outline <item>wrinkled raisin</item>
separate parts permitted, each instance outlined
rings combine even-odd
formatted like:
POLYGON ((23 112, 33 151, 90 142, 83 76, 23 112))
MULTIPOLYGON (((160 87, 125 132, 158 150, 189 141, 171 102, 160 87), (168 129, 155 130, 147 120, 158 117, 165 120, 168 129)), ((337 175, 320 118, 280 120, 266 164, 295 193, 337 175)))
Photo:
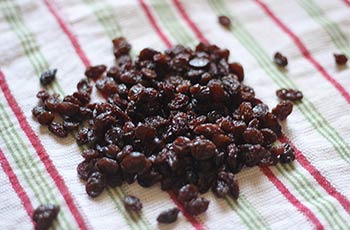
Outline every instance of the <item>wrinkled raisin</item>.
POLYGON ((334 54, 335 61, 337 65, 345 65, 347 63, 348 59, 344 54, 334 54))
POLYGON ((291 102, 287 101, 283 101, 279 103, 278 103, 274 109, 272 109, 272 113, 280 120, 285 120, 292 112, 293 108, 293 104, 291 102))
POLYGON ((284 100, 288 100, 293 102, 298 101, 300 101, 303 97, 303 95, 301 91, 293 89, 287 89, 283 88, 281 89, 276 91, 276 95, 281 99, 284 100))
POLYGON ((124 201, 123 199, 125 209, 129 211, 139 211, 141 210, 143 206, 139 198, 136 197, 131 195, 128 195, 124 197, 124 201))
POLYGON ((221 15, 223 16, 219 16, 218 19, 219 23, 226 28, 230 28, 231 24, 231 22, 230 18, 226 17, 228 16, 221 15))
POLYGON ((33 217, 33 221, 36 223, 35 228, 37 230, 47 230, 51 227, 53 222, 57 217, 58 214, 60 210, 60 207, 56 205, 48 204, 44 205, 41 205, 37 208, 35 210, 32 219, 33 217))
POLYGON ((288 59, 280 53, 278 51, 276 54, 275 52, 274 58, 274 62, 280 67, 284 67, 288 65, 288 59))
POLYGON ((42 73, 40 77, 40 82, 43 86, 47 86, 48 85, 52 82, 54 81, 57 71, 57 69, 51 69, 53 70, 48 70, 42 73))
POLYGON ((59 137, 65 137, 69 134, 68 133, 65 127, 60 123, 55 122, 51 122, 48 127, 48 130, 54 134, 59 137))
POLYGON ((158 215, 157 220, 160 223, 172 223, 176 221, 177 219, 178 214, 180 210, 177 208, 173 208, 162 212, 158 215))

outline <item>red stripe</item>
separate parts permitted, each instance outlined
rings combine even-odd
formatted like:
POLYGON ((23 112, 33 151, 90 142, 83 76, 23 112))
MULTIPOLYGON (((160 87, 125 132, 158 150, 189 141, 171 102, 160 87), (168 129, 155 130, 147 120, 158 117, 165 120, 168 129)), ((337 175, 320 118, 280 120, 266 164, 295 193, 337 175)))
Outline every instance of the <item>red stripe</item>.
POLYGON ((49 1, 50 0, 44 0, 45 3, 52 15, 54 16, 58 23, 60 27, 68 37, 72 44, 77 54, 85 66, 87 67, 91 65, 86 55, 83 51, 80 45, 77 40, 75 35, 70 31, 65 23, 58 13, 54 8, 49 1))
MULTIPOLYGON (((161 39, 165 44, 168 48, 172 47, 171 43, 161 30, 156 21, 154 16, 152 15, 151 11, 147 5, 145 4, 144 0, 139 0, 139 2, 141 6, 148 18, 151 24, 161 39)), ((176 195, 172 192, 168 192, 168 193, 170 197, 180 210, 182 213, 195 229, 200 230, 205 229, 202 224, 198 221, 191 215, 187 213, 181 203, 177 199, 176 195)))
POLYGON ((23 112, 17 103, 9 88, 4 75, 0 69, 0 87, 4 94, 8 104, 14 113, 21 127, 30 141, 40 159, 44 165, 47 171, 54 181, 57 187, 64 198, 70 210, 78 224, 81 229, 87 229, 85 222, 74 202, 72 197, 62 177, 58 172, 56 168, 52 162, 48 154, 44 148, 42 144, 27 121, 23 112))
POLYGON ((348 6, 350 6, 350 0, 341 0, 348 6))
POLYGON ((269 179, 281 193, 285 196, 287 200, 291 203, 302 213, 308 217, 311 222, 315 225, 316 229, 320 229, 318 230, 324 229, 323 225, 320 222, 317 217, 313 214, 311 210, 302 204, 286 187, 273 173, 270 168, 264 167, 260 167, 260 169, 269 179))
POLYGON ((168 48, 169 48, 173 45, 171 43, 165 35, 161 30, 159 26, 147 5, 145 4, 144 0, 139 0, 139 2, 142 8, 150 22, 153 27, 156 31, 159 36, 163 41, 168 48))
POLYGON ((1 149, 0 150, 0 163, 3 169, 3 170, 8 177, 11 184, 21 201, 32 223, 35 224, 32 220, 32 215, 34 210, 30 200, 27 194, 19 182, 17 177, 15 173, 13 171, 9 163, 1 149))
POLYGON ((183 18, 184 20, 192 30, 199 40, 200 41, 205 43, 209 43, 209 42, 204 36, 194 23, 189 17, 185 11, 185 10, 179 0, 173 0, 174 4, 178 9, 180 14, 183 18))
MULTIPOLYGON (((82 60, 82 62, 87 66, 89 66, 89 60, 84 52, 81 48, 76 37, 68 28, 68 27, 64 21, 56 10, 48 0, 44 0, 50 11, 54 17, 55 17, 59 24, 61 28, 68 37, 73 45, 77 54, 82 60)), ((198 230, 203 230, 204 228, 196 219, 185 211, 182 205, 177 199, 175 195, 175 194, 169 192, 169 195, 176 205, 181 211, 188 221, 198 230)), ((171 47, 171 43, 166 38, 158 28, 159 35, 161 36, 165 44, 169 47, 171 47)), ((154 22, 156 26, 156 23, 154 19, 153 19, 154 22)), ((143 6, 147 7, 146 5, 143 6)))
POLYGON ((330 82, 340 93, 345 99, 349 104, 350 102, 350 96, 348 92, 333 78, 330 75, 311 55, 309 51, 299 38, 279 19, 277 17, 269 8, 269 7, 260 0, 254 0, 264 11, 286 34, 288 34, 297 46, 301 52, 304 57, 320 72, 322 76, 330 82))
POLYGON ((174 192, 169 191, 168 193, 170 197, 182 213, 185 217, 192 225, 197 230, 203 230, 205 229, 201 223, 193 216, 187 212, 182 204, 177 198, 176 194, 172 193, 174 192))
MULTIPOLYGON (((269 179, 286 198, 297 208, 301 211, 302 211, 317 227, 319 223, 322 228, 323 228, 319 221, 311 211, 300 203, 294 196, 289 191, 275 176, 272 172, 272 171, 268 169, 269 174, 266 174, 266 170, 262 170, 265 174, 269 179), (300 205, 304 206, 303 207, 302 209, 300 205), (276 186, 278 185, 279 187, 276 186)), ((177 0, 173 0, 174 4, 179 11, 182 11, 181 15, 186 15, 188 20, 191 20, 189 16, 187 16, 187 14, 184 8, 181 3, 177 0)), ((194 25, 197 29, 195 30, 198 31, 204 38, 204 36, 200 31, 197 26, 193 23, 193 27, 194 25)), ((323 177, 324 181, 328 181, 324 178, 323 177)), ((299 150, 297 151, 301 154, 299 150)))
POLYGON ((281 142, 290 144, 293 149, 295 150, 296 154, 296 158, 300 165, 308 171, 314 178, 328 193, 328 194, 332 196, 339 201, 339 202, 348 213, 350 210, 350 201, 346 199, 346 197, 338 192, 335 187, 333 187, 331 183, 324 177, 323 176, 320 171, 315 168, 299 149, 297 149, 295 145, 284 135, 280 138, 281 142))

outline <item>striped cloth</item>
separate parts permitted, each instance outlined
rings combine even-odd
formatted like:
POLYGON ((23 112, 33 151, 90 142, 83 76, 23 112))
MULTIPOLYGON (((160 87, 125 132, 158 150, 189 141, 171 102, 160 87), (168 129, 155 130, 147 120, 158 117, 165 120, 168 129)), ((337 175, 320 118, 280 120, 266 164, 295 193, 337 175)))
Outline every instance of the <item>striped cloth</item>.
POLYGON ((267 0, 151 0, 0 0, 0 169, 0 229, 33 229, 32 212, 39 204, 52 203, 60 205, 61 210, 53 229, 261 229, 350 229, 350 67, 339 68, 334 64, 333 53, 345 53, 350 56, 350 0, 295 0, 289 1, 267 0), (240 198, 236 201, 229 198, 219 199, 209 193, 203 195, 211 201, 208 212, 195 218, 182 211, 177 222, 170 225, 158 225, 155 220, 160 211, 176 206, 182 208, 171 193, 161 192, 159 186, 145 189, 135 184, 108 190, 96 199, 90 199, 86 194, 83 184, 76 175, 76 166, 81 160, 80 151, 72 136, 64 140, 53 137, 31 117, 31 108, 38 102, 34 95, 40 88, 38 77, 41 72, 50 68, 58 68, 57 80, 49 90, 62 94, 72 93, 86 66, 105 63, 112 65, 111 39, 123 35, 132 43, 135 53, 147 46, 162 50, 178 43, 193 46, 200 41, 213 43, 231 50, 231 59, 242 63, 245 68, 247 84, 255 88, 257 96, 273 107, 277 102, 274 90, 283 87, 300 89, 304 94, 303 104, 297 105, 283 128, 286 134, 280 141, 290 143, 296 151, 297 159, 293 164, 266 168, 245 169, 237 175, 241 191, 240 198), (143 201, 144 209, 140 214, 129 214, 124 210, 121 200, 125 194, 137 195, 143 201), (288 57, 290 62, 286 71, 281 71, 270 61, 277 50, 288 57), (225 30, 217 22, 217 15, 227 15, 233 22, 232 30, 225 30))

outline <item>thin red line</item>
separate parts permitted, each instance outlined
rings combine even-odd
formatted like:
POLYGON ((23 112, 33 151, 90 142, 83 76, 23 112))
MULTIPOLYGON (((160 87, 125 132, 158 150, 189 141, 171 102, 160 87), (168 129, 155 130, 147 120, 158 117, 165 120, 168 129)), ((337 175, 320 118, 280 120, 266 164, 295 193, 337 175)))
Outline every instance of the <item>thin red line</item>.
MULTIPOLYGON (((44 0, 50 11, 56 19, 58 22, 61 28, 68 37, 74 47, 76 52, 82 61, 86 66, 89 66, 89 61, 86 55, 80 46, 78 40, 74 34, 68 29, 68 27, 64 21, 56 10, 51 4, 48 0, 44 0)), ((204 228, 196 219, 185 211, 181 203, 179 202, 174 194, 169 192, 169 195, 178 208, 179 208, 188 221, 198 230, 203 230, 204 228)), ((168 47, 171 47, 171 44, 161 32, 159 29, 160 34, 158 35, 163 36, 163 40, 168 47)), ((154 25, 156 25, 155 21, 154 20, 154 25)), ((146 4, 145 7, 147 7, 146 4)))
POLYGON ((77 222, 80 229, 87 229, 85 222, 74 202, 72 197, 63 179, 52 162, 48 154, 40 141, 27 121, 23 112, 17 103, 9 88, 4 75, 0 69, 0 87, 4 94, 8 104, 14 113, 22 129, 30 141, 40 159, 44 165, 47 171, 54 181, 57 187, 64 198, 70 210, 74 217, 77 222))
POLYGON ((173 192, 169 191, 168 193, 170 197, 182 213, 185 217, 192 225, 197 230, 203 230, 205 229, 201 223, 192 215, 187 212, 181 202, 180 203, 175 194, 173 192))
POLYGON ((22 204, 24 207, 32 223, 35 224, 32 220, 32 215, 34 210, 30 200, 27 194, 19 182, 19 181, 16 175, 10 165, 5 155, 0 148, 0 163, 6 175, 7 175, 12 186, 15 191, 20 199, 22 204))
POLYGON ((162 31, 155 18, 152 14, 149 8, 145 3, 144 0, 139 0, 139 2, 142 8, 150 22, 152 26, 156 31, 159 36, 163 41, 168 48, 169 48, 173 45, 171 43, 162 31))
POLYGON ((54 16, 58 23, 61 28, 68 37, 72 44, 77 54, 83 63, 86 67, 90 66, 90 62, 87 57, 85 53, 83 51, 80 45, 77 40, 75 35, 70 31, 65 23, 58 13, 54 8, 49 1, 50 0, 44 0, 44 2, 53 16, 54 16))
POLYGON ((319 170, 314 167, 311 163, 293 143, 284 135, 280 138, 281 143, 289 143, 294 150, 295 150, 296 154, 296 158, 300 165, 307 170, 322 187, 326 190, 328 194, 332 196, 339 201, 339 202, 348 213, 350 210, 350 201, 346 199, 346 197, 338 192, 335 187, 333 187, 331 183, 324 177, 323 176, 319 170))
POLYGON ((296 34, 295 34, 279 19, 277 17, 269 8, 269 7, 260 0, 254 0, 255 4, 256 2, 272 20, 287 34, 288 34, 297 46, 301 52, 304 57, 323 75, 323 77, 329 81, 340 93, 345 99, 349 104, 350 102, 350 96, 349 94, 332 76, 314 59, 309 51, 296 34))
POLYGON ((260 169, 269 179, 281 193, 285 196, 287 200, 295 206, 298 210, 309 218, 316 227, 316 229, 320 230, 325 228, 323 226, 318 219, 312 212, 312 211, 300 202, 286 187, 273 173, 269 168, 265 167, 260 167, 260 169))
MULTIPOLYGON (((319 222, 318 220, 310 210, 306 208, 300 209, 300 205, 298 203, 302 204, 289 192, 289 191, 275 176, 272 172, 273 171, 269 171, 270 173, 271 174, 266 174, 272 183, 276 184, 275 185, 288 200, 300 210, 303 212, 304 211, 308 211, 304 214, 311 219, 314 223, 319 222), (282 187, 277 187, 277 184, 281 184, 283 186, 283 190, 282 187), (315 221, 310 218, 315 218, 316 222, 314 222, 315 221), (310 216, 309 212, 310 213, 312 214, 310 216)), ((179 11, 182 11, 181 15, 186 15, 187 20, 191 20, 189 16, 187 14, 184 8, 179 0, 173 0, 174 4, 179 11)), ((302 161, 303 161, 302 167, 307 165, 310 169, 313 167, 310 162, 307 161, 309 164, 306 164, 307 163, 303 159, 306 159, 299 150, 296 151, 302 156, 302 161)), ((320 174, 319 173, 318 178, 319 179, 323 178, 322 179, 323 183, 321 185, 325 186, 327 185, 327 181, 329 186, 331 184, 320 174)), ((200 37, 205 37, 194 23, 192 24, 196 29, 196 31, 198 31, 200 35, 200 37)), ((326 190, 333 190, 331 189, 327 187, 326 190)), ((320 183, 321 180, 316 180, 320 183)), ((294 144, 293 147, 295 147, 294 144)))
POLYGON ((193 31, 197 37, 200 41, 205 43, 209 43, 209 41, 205 38, 201 32, 194 23, 189 17, 185 11, 184 7, 183 6, 180 2, 179 0, 174 0, 174 5, 177 7, 180 14, 183 18, 184 20, 193 31))

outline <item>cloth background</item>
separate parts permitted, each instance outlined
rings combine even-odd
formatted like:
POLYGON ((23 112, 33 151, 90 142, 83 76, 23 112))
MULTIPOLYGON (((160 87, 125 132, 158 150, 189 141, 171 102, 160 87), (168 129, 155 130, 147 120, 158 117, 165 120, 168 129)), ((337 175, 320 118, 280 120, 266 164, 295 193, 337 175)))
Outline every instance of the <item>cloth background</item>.
POLYGON ((289 1, 267 0, 190 0, 117 0, 0 0, 0 174, 0 229, 33 229, 31 218, 32 212, 39 204, 48 203, 60 204, 61 211, 53 229, 271 229, 350 229, 350 105, 350 67, 338 68, 334 62, 333 53, 345 53, 350 56, 350 4, 348 0, 293 0, 289 1), (160 191, 158 185, 146 190, 135 184, 107 190, 98 199, 92 199, 87 196, 84 185, 77 177, 76 166, 82 160, 79 149, 72 136, 66 139, 55 138, 31 117, 31 108, 38 103, 35 94, 41 88, 38 79, 41 72, 50 68, 58 68, 57 79, 49 91, 67 94, 74 92, 76 83, 82 78, 86 66, 100 64, 113 65, 111 38, 125 36, 133 46, 134 54, 146 46, 161 50, 178 43, 194 47, 199 41, 207 41, 230 49, 232 61, 239 61, 245 67, 246 83, 255 88, 257 97, 262 98, 271 108, 278 102, 274 91, 282 87, 297 88, 304 93, 303 103, 295 106, 292 114, 283 125, 286 136, 280 141, 291 142, 297 153, 297 160, 291 165, 263 168, 256 167, 244 170, 237 175, 241 191, 239 200, 217 199, 211 192, 203 195, 211 201, 207 212, 195 218, 180 214, 176 223, 168 225, 158 225, 155 218, 163 210, 177 205, 168 193, 160 191), (121 201, 125 194, 134 194, 142 200, 145 209, 138 215, 126 213, 121 201), (271 62, 273 55, 277 50, 289 58, 289 65, 285 71, 280 70, 271 62), (233 23, 231 31, 222 28, 217 22, 217 15, 229 15, 233 23))

